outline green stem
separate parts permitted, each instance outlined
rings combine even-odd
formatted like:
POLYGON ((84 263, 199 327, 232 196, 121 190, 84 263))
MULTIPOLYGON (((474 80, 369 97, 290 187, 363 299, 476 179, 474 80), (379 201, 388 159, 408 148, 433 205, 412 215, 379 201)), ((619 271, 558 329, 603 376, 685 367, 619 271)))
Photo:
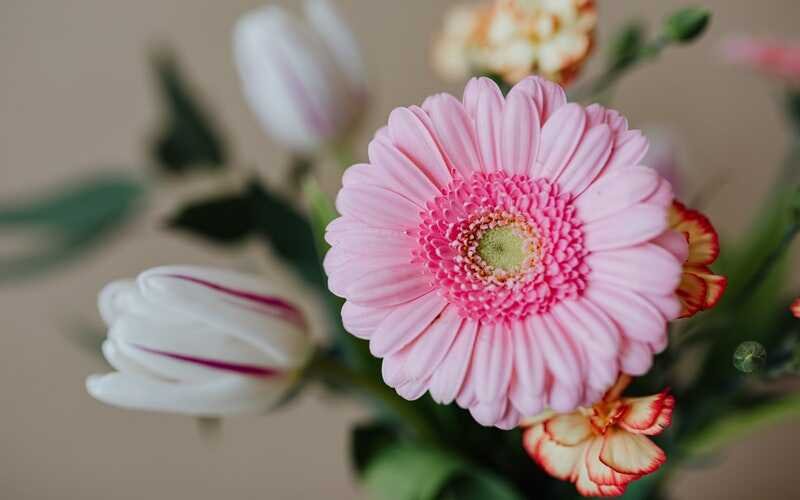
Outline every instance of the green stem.
POLYGON ((659 55, 664 48, 669 45, 670 41, 663 37, 659 37, 643 46, 634 57, 622 64, 614 65, 610 66, 606 71, 574 92, 570 99, 580 101, 589 100, 606 101, 610 100, 613 88, 621 78, 643 62, 654 58, 659 55))
POLYGON ((342 169, 343 170, 357 162, 351 139, 342 139, 341 141, 331 145, 331 152, 342 169))
POLYGON ((420 439, 432 443, 437 441, 437 434, 427 420, 422 417, 408 402, 400 397, 389 387, 383 384, 378 378, 366 376, 329 357, 317 356, 307 371, 316 378, 335 381, 347 387, 352 388, 370 397, 388 410, 402 423, 412 428, 420 439))
POLYGON ((758 290, 764 281, 768 278, 776 263, 781 260, 788 250, 800 230, 800 223, 797 219, 797 215, 793 214, 793 221, 786 229, 783 236, 776 246, 764 260, 748 281, 746 285, 739 289, 743 292, 734 299, 734 304, 740 304, 749 299, 754 290, 758 290))

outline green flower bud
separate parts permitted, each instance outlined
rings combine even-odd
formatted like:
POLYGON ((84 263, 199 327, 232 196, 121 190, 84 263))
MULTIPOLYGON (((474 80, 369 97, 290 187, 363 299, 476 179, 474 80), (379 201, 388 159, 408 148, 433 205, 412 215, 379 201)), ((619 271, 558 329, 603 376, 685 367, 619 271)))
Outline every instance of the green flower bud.
POLYGON ((740 371, 746 373, 751 373, 757 370, 763 366, 766 360, 767 352, 763 345, 755 341, 747 341, 740 344, 735 351, 733 358, 733 365, 740 371))
POLYGON ((682 43, 687 43, 692 41, 703 34, 711 18, 711 13, 707 9, 696 7, 688 7, 680 10, 672 14, 666 20, 664 28, 664 35, 670 40, 682 43))

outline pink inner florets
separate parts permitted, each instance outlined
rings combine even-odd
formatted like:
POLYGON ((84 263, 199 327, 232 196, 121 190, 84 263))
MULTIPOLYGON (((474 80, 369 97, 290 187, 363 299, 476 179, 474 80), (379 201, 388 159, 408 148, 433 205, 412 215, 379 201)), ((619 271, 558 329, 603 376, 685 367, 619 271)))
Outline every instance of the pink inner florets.
POLYGON ((544 313, 561 300, 577 297, 586 287, 589 269, 583 260, 588 252, 584 249, 582 223, 577 216, 570 193, 560 193, 557 185, 544 179, 534 180, 526 176, 497 172, 493 173, 477 173, 468 180, 458 179, 452 181, 442 194, 428 203, 417 233, 419 246, 414 256, 425 264, 441 294, 465 317, 490 323, 510 319, 522 319, 533 313, 544 313), (523 263, 510 270, 496 269, 482 259, 477 250, 481 238, 488 230, 511 225, 528 254, 523 263))

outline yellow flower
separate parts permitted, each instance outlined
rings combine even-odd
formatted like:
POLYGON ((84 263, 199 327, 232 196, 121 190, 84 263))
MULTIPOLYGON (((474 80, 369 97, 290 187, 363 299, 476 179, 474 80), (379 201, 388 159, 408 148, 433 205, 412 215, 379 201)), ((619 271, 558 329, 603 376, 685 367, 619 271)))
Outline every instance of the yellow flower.
POLYGON ((666 390, 656 395, 636 398, 621 398, 621 393, 630 382, 630 376, 623 375, 602 400, 590 408, 580 408, 573 413, 559 414, 549 411, 525 421, 523 425, 528 426, 523 436, 524 447, 530 456, 547 472, 557 478, 573 482, 582 496, 615 496, 623 494, 629 483, 657 470, 666 460, 666 454, 646 436, 658 435, 670 425, 675 400, 666 390))
POLYGON ((443 32, 434 47, 434 65, 443 76, 451 79, 462 78, 475 74, 497 74, 511 85, 531 74, 537 74, 562 84, 567 84, 576 76, 593 47, 597 15, 594 0, 496 0, 492 3, 455 7, 446 17, 443 32))

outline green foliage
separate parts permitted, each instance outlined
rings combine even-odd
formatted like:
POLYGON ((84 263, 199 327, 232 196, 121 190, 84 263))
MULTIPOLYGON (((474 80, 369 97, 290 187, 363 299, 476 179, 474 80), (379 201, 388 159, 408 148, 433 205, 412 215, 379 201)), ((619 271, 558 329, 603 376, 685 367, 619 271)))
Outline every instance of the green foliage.
POLYGON ((720 450, 724 445, 739 440, 761 428, 778 423, 800 418, 800 394, 767 401, 763 403, 750 408, 737 410, 714 420, 702 431, 688 438, 684 448, 687 453, 694 456, 711 454, 720 450))
POLYGON ((240 241, 249 235, 253 230, 252 202, 249 197, 240 193, 234 193, 211 199, 192 202, 183 207, 168 223, 172 227, 186 230, 218 243, 232 243, 240 241))
POLYGON ((0 280, 32 277, 77 257, 121 227, 133 213, 145 190, 140 182, 124 176, 106 174, 64 187, 35 199, 14 204, 6 203, 0 207, 0 233, 13 236, 37 235, 45 238, 38 246, 25 254, 0 258, 0 280))
POLYGON ((643 24, 638 23, 632 23, 622 28, 614 37, 610 46, 608 67, 618 70, 625 68, 637 61, 645 44, 645 30, 643 24))
POLYGON ((671 40, 680 43, 688 43, 696 39, 704 33, 711 19, 711 14, 708 9, 696 7, 687 7, 679 10, 667 17, 664 26, 664 35, 671 40))
POLYGON ((151 155, 156 163, 166 172, 176 174, 198 169, 221 169, 229 160, 226 144, 207 113, 199 101, 193 94, 189 85, 182 74, 174 55, 166 51, 155 53, 152 64, 165 111, 164 125, 154 138, 151 148, 151 155))
POLYGON ((506 482, 494 475, 472 469, 471 473, 457 474, 443 489, 438 498, 440 500, 484 500, 488 499, 497 500, 521 500, 525 498, 518 493, 506 482))
MULTIPOLYGON (((484 470, 472 466, 457 455, 435 448, 402 441, 391 443, 381 440, 382 446, 378 448, 371 448, 370 460, 362 465, 362 477, 364 486, 374 499, 391 500, 427 500, 444 499, 475 500, 483 499, 506 500, 519 500, 523 498, 508 484, 498 477, 484 470)), ((382 433, 375 434, 374 428, 369 436, 384 440, 388 437, 382 433)))
POLYGON ((217 243, 226 244, 236 244, 249 237, 261 237, 270 244, 274 251, 294 268, 309 283, 321 287, 326 283, 315 247, 314 233, 308 220, 288 202, 280 196, 270 191, 256 181, 252 181, 241 192, 227 194, 214 199, 193 202, 184 207, 169 220, 170 227, 188 232, 217 243))

